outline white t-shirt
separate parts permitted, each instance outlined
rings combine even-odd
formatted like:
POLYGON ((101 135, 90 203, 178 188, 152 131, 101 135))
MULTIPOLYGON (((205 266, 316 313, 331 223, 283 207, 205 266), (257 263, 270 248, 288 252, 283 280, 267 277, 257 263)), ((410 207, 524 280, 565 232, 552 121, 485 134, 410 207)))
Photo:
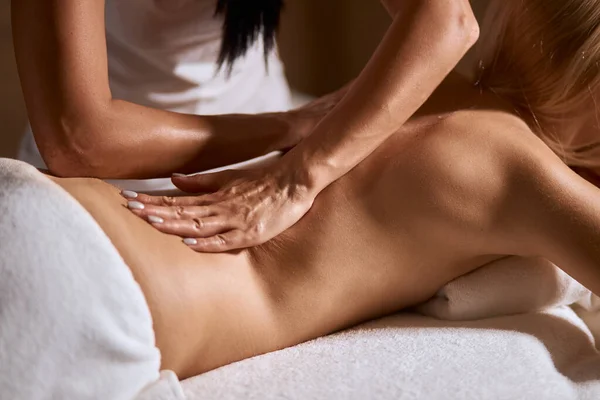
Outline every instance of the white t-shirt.
MULTIPOLYGON (((236 61, 231 76, 227 78, 225 70, 217 71, 216 62, 221 43, 222 18, 215 17, 216 0, 106 0, 106 33, 108 53, 109 80, 113 97, 146 106, 178 112, 204 115, 232 113, 255 113, 285 110, 290 108, 290 94, 280 60, 274 51, 269 57, 268 70, 265 66, 262 40, 257 41, 244 57, 236 61)), ((35 145, 31 131, 28 127, 19 155, 20 159, 41 168, 45 167, 35 145)))

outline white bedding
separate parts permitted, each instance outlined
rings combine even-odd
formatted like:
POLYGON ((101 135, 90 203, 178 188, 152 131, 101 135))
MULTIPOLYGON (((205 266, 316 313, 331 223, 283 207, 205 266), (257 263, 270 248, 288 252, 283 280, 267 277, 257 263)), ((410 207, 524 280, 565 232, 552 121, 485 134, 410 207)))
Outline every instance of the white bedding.
POLYGON ((559 400, 582 399, 600 399, 600 360, 588 329, 569 307, 559 307, 547 312, 533 313, 467 322, 448 322, 414 314, 402 313, 287 349, 234 364, 182 382, 188 399, 200 400, 213 399, 227 400, 272 399, 324 400, 335 399, 435 400, 462 399, 482 400, 553 399, 559 400))

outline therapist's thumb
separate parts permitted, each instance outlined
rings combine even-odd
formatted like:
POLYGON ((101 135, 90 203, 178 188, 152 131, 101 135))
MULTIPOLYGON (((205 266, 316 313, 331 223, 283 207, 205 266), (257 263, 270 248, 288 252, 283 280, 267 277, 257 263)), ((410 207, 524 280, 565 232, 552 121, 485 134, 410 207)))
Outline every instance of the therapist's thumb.
POLYGON ((175 174, 172 175, 172 181, 175 186, 184 192, 193 193, 205 193, 218 191, 222 187, 234 178, 234 171, 223 171, 219 172, 206 174, 195 174, 191 175, 175 174))

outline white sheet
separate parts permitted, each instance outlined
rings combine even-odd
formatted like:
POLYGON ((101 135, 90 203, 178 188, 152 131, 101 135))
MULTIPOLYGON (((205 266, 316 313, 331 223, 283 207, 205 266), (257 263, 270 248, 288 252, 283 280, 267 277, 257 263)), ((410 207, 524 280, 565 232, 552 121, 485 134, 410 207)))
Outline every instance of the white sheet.
POLYGON ((517 400, 521 399, 550 400, 596 400, 600 398, 600 358, 595 348, 591 333, 569 307, 558 307, 546 312, 531 313, 466 322, 443 321, 414 314, 402 313, 287 349, 233 364, 183 382, 184 389, 189 400, 267 400, 271 399, 304 400, 361 400, 370 399, 393 400, 517 400))

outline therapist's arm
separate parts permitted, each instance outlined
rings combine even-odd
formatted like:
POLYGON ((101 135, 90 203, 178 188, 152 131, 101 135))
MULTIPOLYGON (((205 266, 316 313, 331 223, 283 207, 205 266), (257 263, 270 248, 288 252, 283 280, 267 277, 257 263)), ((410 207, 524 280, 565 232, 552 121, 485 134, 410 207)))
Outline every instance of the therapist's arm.
POLYGON ((321 122, 310 136, 302 142, 286 156, 291 164, 305 172, 306 185, 309 192, 318 192, 343 175, 369 155, 412 116, 423 104, 478 38, 478 26, 468 0, 387 0, 384 5, 394 17, 393 23, 370 61, 341 101, 321 122))
POLYGON ((44 160, 53 173, 62 176, 93 176, 103 178, 139 178, 167 176, 174 172, 192 172, 247 159, 278 149, 294 146, 299 140, 300 133, 294 130, 294 121, 299 120, 303 127, 312 129, 312 119, 301 113, 275 113, 258 115, 196 116, 163 111, 141 106, 113 98, 109 88, 103 0, 13 0, 11 4, 15 51, 26 104, 35 139, 44 160))
MULTIPOLYGON (((395 132, 419 109, 478 38, 479 29, 468 0, 386 0, 384 4, 393 17, 392 24, 369 63, 349 88, 344 97, 316 127, 311 134, 283 157, 277 164, 259 172, 227 172, 201 176, 173 178, 174 183, 184 191, 197 192, 217 191, 209 195, 166 202, 165 206, 199 206, 200 214, 196 215, 192 209, 188 209, 189 220, 177 222, 179 231, 170 229, 169 233, 178 233, 184 237, 192 235, 194 240, 185 241, 195 250, 216 252, 257 245, 270 239, 296 223, 310 208, 318 193, 362 161, 395 132), (207 215, 211 215, 210 222, 201 220, 207 215)), ((147 202, 160 205, 162 199, 144 198, 147 202)), ((156 229, 166 229, 167 223, 156 229)))

